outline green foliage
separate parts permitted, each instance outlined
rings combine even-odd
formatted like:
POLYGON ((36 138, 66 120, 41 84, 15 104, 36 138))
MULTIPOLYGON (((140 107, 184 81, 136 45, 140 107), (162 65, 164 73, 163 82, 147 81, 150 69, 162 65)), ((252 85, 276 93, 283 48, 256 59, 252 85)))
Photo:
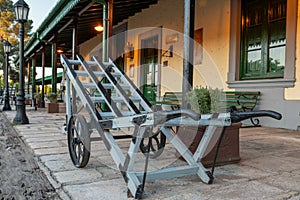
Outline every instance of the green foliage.
MULTIPOLYGON (((13 2, 9 0, 0 0, 0 18, 1 16, 0 25, 0 31, 1 39, 4 40, 9 37, 10 37, 12 33, 17 34, 17 32, 15 32, 15 25, 16 23, 14 21, 15 17, 14 12, 13 2)), ((16 37, 14 41, 18 40, 17 39, 16 37)), ((3 42, 2 40, 1 42, 3 42)))
POLYGON ((187 100, 193 110, 199 113, 209 113, 211 109, 211 100, 208 89, 200 86, 201 87, 197 87, 193 90, 187 94, 187 100))
POLYGON ((4 90, 4 76, 2 73, 0 76, 0 91, 3 90, 4 90))
POLYGON ((9 0, 0 0, 0 19, 1 17, 0 24, 0 53, 1 57, 0 58, 0 62, 4 63, 5 62, 3 46, 3 42, 8 38, 9 41, 12 45, 12 51, 10 55, 13 55, 14 51, 15 48, 16 50, 17 42, 17 35, 18 33, 16 27, 16 22, 14 21, 15 17, 14 12, 13 2, 9 0))
POLYGON ((36 100, 40 100, 41 98, 41 93, 36 93, 35 92, 34 97, 36 100))
POLYGON ((215 89, 209 88, 209 92, 211 100, 211 113, 218 113, 222 111, 221 107, 222 108, 224 109, 225 105, 224 107, 225 102, 224 100, 226 99, 226 95, 223 90, 216 88, 215 89))
POLYGON ((14 69, 10 68, 9 73, 9 77, 11 81, 10 85, 11 84, 13 84, 13 85, 17 82, 19 81, 19 72, 14 69))
POLYGON ((58 95, 57 93, 50 93, 46 95, 46 97, 50 102, 51 103, 57 103, 57 99, 58 95))
POLYGON ((222 90, 216 88, 216 89, 209 88, 200 86, 193 89, 191 92, 187 93, 187 100, 191 107, 194 111, 203 114, 220 112, 221 105, 220 103, 222 98, 226 98, 222 90))

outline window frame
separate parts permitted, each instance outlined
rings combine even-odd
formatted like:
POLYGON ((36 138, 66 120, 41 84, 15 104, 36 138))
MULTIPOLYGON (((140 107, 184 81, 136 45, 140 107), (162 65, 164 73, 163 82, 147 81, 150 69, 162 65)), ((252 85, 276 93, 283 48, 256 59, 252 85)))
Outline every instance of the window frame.
POLYGON ((295 83, 296 45, 297 14, 297 0, 288 0, 287 3, 286 26, 286 41, 285 64, 284 73, 282 78, 272 78, 252 80, 243 80, 240 78, 241 62, 241 31, 242 9, 242 0, 231 0, 230 3, 231 10, 230 23, 230 31, 229 64, 228 80, 227 83, 229 88, 261 87, 293 87, 295 83))

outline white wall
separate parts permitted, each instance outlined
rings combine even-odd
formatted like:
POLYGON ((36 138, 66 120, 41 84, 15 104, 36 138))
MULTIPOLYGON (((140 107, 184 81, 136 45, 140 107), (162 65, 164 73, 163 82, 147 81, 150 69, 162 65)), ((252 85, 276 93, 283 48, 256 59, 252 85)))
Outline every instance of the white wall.
MULTIPOLYGON (((218 1, 220 0, 200 0, 196 2, 195 25, 195 29, 203 28, 203 47, 204 51, 203 64, 195 66, 195 70, 203 73, 206 78, 207 85, 214 87, 222 88, 226 89, 226 84, 228 68, 229 56, 229 46, 230 14, 230 1, 228 0, 218 1)), ((194 85, 199 85, 197 74, 194 78, 194 85)))
MULTIPOLYGON (((151 30, 151 28, 144 29, 144 27, 161 27, 166 30, 162 30, 162 45, 161 47, 164 51, 168 49, 170 44, 166 44, 166 39, 167 35, 173 34, 168 29, 178 32, 179 36, 178 42, 173 43, 175 53, 173 58, 168 58, 162 57, 162 62, 167 60, 169 64, 168 67, 161 67, 161 77, 162 95, 166 90, 181 91, 182 83, 182 59, 183 40, 182 36, 183 26, 183 1, 165 0, 159 0, 158 4, 150 6, 150 8, 146 9, 132 17, 128 19, 128 29, 131 30, 139 28, 136 33, 129 36, 128 39, 134 45, 135 49, 139 46, 138 36, 151 30)), ((136 66, 139 66, 139 62, 138 57, 139 52, 138 49, 135 53, 135 60, 127 64, 128 67, 132 63, 136 66)), ((137 67, 135 71, 134 81, 139 84, 138 76, 139 72, 139 68, 137 67)))
MULTIPOLYGON (((300 60, 296 58, 296 70, 295 68, 296 80, 295 87, 291 88, 289 88, 285 89, 285 99, 290 100, 300 100, 300 60)), ((298 18, 297 22, 296 43, 296 56, 299 55, 300 55, 300 21, 299 17, 300 9, 300 3, 298 3, 298 18)))
MULTIPOLYGON (((229 8, 229 0, 223 1, 213 0, 209 1, 205 1, 196 1, 195 25, 195 29, 203 28, 203 46, 204 52, 202 64, 195 66, 193 86, 206 85, 213 87, 226 88, 226 77, 228 69, 229 41, 229 19, 230 15, 229 8)), ((183 35, 184 15, 183 11, 184 1, 178 0, 160 0, 158 3, 128 19, 128 29, 134 29, 144 27, 160 27, 180 32, 179 41, 173 44, 176 56, 172 58, 162 58, 162 62, 168 59, 169 67, 162 67, 161 74, 162 78, 161 83, 163 89, 162 93, 167 90, 181 91, 182 85, 182 75, 183 59, 183 35)), ((171 33, 166 30, 163 30, 162 37, 162 49, 168 49, 165 39, 171 33)), ((143 33, 141 32, 127 39, 136 47, 138 47, 138 34, 143 33)), ((136 56, 134 60, 127 64, 128 67, 131 63, 138 67, 138 51, 135 51, 136 56)), ((138 70, 134 70, 136 72, 134 81, 137 82, 138 70)))

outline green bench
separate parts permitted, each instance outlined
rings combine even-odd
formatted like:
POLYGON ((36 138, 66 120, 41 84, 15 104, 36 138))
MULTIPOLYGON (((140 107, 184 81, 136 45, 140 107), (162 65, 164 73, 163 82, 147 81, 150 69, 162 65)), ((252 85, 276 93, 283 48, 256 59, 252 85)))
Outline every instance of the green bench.
POLYGON ((182 92, 165 92, 165 94, 163 96, 163 101, 159 103, 166 105, 170 105, 173 111, 174 110, 180 109, 181 104, 182 100, 182 92))
POLYGON ((226 91, 225 94, 226 94, 226 98, 223 100, 221 100, 222 105, 224 105, 223 108, 227 111, 250 111, 254 110, 255 106, 257 105, 260 94, 260 92, 244 91, 226 91))
MULTIPOLYGON (((236 111, 243 112, 250 111, 254 110, 254 109, 258 103, 259 98, 261 94, 259 91, 225 91, 225 98, 221 100, 220 101, 220 106, 221 110, 224 110, 224 112, 231 112, 236 111)), ((163 96, 163 100, 159 102, 156 102, 156 104, 170 105, 172 110, 179 109, 180 109, 181 104, 182 100, 182 92, 166 92, 163 96)), ((255 126, 259 126, 259 120, 257 119, 252 119, 251 117, 250 122, 255 126)))
MULTIPOLYGON (((226 96, 225 100, 222 100, 221 102, 224 109, 224 110, 232 112, 236 111, 241 112, 253 111, 257 104, 258 104, 259 98, 261 94, 259 91, 227 91, 225 92, 226 96)), ((259 119, 257 118, 250 118, 251 123, 255 126, 260 126, 259 123, 259 119)), ((246 127, 248 126, 244 126, 242 127, 246 127)))

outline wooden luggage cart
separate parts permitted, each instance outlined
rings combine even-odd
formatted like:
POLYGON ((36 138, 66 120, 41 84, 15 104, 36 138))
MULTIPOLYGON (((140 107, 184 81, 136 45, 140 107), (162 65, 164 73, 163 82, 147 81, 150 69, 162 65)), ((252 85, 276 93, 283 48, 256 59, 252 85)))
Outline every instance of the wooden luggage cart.
POLYGON ((77 167, 84 167, 88 163, 91 149, 91 133, 96 130, 113 160, 116 166, 120 171, 127 185, 128 191, 133 197, 140 199, 143 195, 145 182, 150 181, 177 177, 195 174, 205 183, 210 184, 213 180, 213 174, 200 163, 199 161, 216 143, 223 133, 213 131, 219 126, 226 127, 236 122, 253 117, 268 116, 276 119, 280 119, 281 115, 273 111, 258 111, 199 115, 191 110, 185 109, 170 111, 154 111, 150 104, 127 76, 110 60, 107 62, 101 62, 97 57, 93 57, 93 61, 85 61, 79 54, 76 61, 67 59, 65 55, 61 55, 61 62, 64 68, 66 75, 66 102, 67 130, 69 151, 72 162, 77 167), (166 138, 186 161, 186 165, 178 167, 167 167, 157 170, 149 171, 147 168, 150 156, 154 158, 160 155, 166 143, 166 138), (208 126, 200 143, 195 153, 191 153, 188 148, 172 131, 172 126, 185 126, 192 125, 196 126, 203 125, 208 126), (135 172, 134 168, 137 154, 140 151, 146 155, 145 162, 145 169, 141 172, 135 172), (131 140, 127 153, 123 153, 116 140, 128 136, 131 140), (130 128, 133 130, 131 135, 115 136, 112 130, 117 130, 121 128, 130 128), (85 114, 81 114, 81 109, 78 109, 76 104, 79 99, 81 104, 87 111, 85 114))

